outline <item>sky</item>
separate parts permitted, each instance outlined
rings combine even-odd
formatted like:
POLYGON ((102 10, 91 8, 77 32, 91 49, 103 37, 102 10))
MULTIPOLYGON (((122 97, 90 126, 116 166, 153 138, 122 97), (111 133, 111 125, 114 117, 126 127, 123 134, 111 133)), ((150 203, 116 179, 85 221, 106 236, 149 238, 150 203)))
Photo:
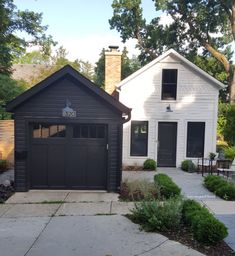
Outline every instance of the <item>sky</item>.
MULTIPOLYGON (((93 64, 97 61, 103 48, 107 49, 109 45, 118 45, 122 50, 124 45, 121 41, 119 33, 115 30, 111 30, 108 20, 112 17, 113 11, 111 5, 113 1, 111 0, 29 0, 15 0, 14 2, 18 9, 23 10, 27 9, 31 11, 42 12, 43 16, 42 25, 48 25, 47 35, 48 34, 52 35, 54 40, 58 42, 57 47, 62 46, 67 49, 69 59, 71 60, 80 59, 91 62, 93 64)), ((142 0, 143 14, 144 18, 149 21, 156 16, 153 0, 142 0)), ((130 57, 139 53, 135 46, 136 41, 133 39, 125 43, 125 45, 129 52, 130 57)), ((163 17, 163 23, 168 23, 167 17, 163 17)))
MULTIPOLYGON (((66 0, 68 1, 60 0, 15 0, 14 2, 18 9, 23 10, 27 9, 31 11, 39 12, 43 12, 43 18, 42 25, 48 25, 47 35, 48 34, 52 35, 54 40, 58 42, 57 47, 61 45, 67 49, 68 53, 68 58, 72 60, 77 59, 86 60, 94 64, 98 59, 102 49, 106 48, 110 45, 118 45, 122 49, 124 45, 121 41, 119 33, 115 30, 111 30, 108 20, 112 17, 113 11, 111 5, 113 0, 66 0)), ((144 13, 144 17, 149 20, 155 16, 154 4, 152 0, 144 0, 142 1, 144 13)), ((131 55, 137 55, 138 51, 135 47, 135 40, 129 40, 125 45, 131 55)))

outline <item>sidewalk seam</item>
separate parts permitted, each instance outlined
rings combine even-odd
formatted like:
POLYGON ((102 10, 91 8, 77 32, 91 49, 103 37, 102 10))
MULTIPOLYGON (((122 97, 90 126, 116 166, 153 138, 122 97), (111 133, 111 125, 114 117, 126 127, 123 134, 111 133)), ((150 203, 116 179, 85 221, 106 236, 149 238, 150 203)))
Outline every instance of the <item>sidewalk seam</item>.
MULTIPOLYGON (((55 216, 59 209, 62 205, 63 204, 62 202, 51 216, 50 216, 48 221, 44 227, 36 238, 33 242, 30 247, 26 252, 24 255, 24 256, 28 256, 27 255, 33 247, 38 240, 41 235, 47 227, 51 221, 54 216, 55 216)), ((64 198, 64 202, 65 200, 69 194, 69 191, 64 198)))

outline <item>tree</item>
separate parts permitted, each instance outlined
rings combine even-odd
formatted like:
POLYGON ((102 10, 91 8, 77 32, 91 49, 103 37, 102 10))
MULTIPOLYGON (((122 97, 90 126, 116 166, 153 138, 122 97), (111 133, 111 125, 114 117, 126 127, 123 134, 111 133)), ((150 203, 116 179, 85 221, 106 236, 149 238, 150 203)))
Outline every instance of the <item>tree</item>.
POLYGON ((25 82, 21 80, 19 81, 14 80, 9 77, 9 76, 4 74, 0 74, 0 119, 9 119, 11 118, 11 114, 6 112, 5 109, 5 104, 20 94, 27 89, 27 86, 25 82))
POLYGON ((94 72, 92 64, 87 61, 85 61, 77 59, 73 61, 68 60, 67 56, 68 52, 66 50, 63 46, 61 46, 56 50, 56 54, 53 56, 46 56, 40 51, 33 52, 31 53, 27 53, 19 58, 17 59, 17 63, 32 64, 45 64, 40 66, 40 75, 36 76, 32 76, 30 82, 30 86, 32 86, 38 83, 46 78, 64 66, 69 64, 70 65, 79 72, 86 77, 91 80, 93 80, 94 72), (38 63, 33 63, 36 62, 38 63))
MULTIPOLYGON (((141 63, 139 61, 136 57, 132 57, 131 60, 128 56, 128 52, 126 47, 125 46, 122 52, 121 61, 122 68, 121 66, 121 80, 122 80, 133 73, 141 67, 141 63)), ((105 49, 103 48, 100 54, 100 58, 99 59, 96 63, 95 70, 95 77, 94 82, 100 87, 104 88, 105 84, 105 49)))
POLYGON ((160 18, 154 18, 148 25, 142 15, 141 0, 114 0, 112 5, 113 9, 113 16, 109 21, 112 29, 115 29, 120 32, 121 37, 124 42, 130 38, 134 38, 138 41, 137 46, 141 51, 140 59, 144 62, 151 60, 169 48, 173 48, 185 56, 196 55, 200 47, 204 48, 204 53, 209 53, 221 64, 226 73, 229 89, 229 99, 230 103, 235 103, 235 76, 234 67, 226 53, 230 50, 224 51, 224 48, 228 47, 229 43, 235 42, 235 1, 233 0, 180 0, 153 0, 157 11, 163 11, 172 18, 172 23, 164 26, 159 24, 160 18))
POLYGON ((47 26, 42 26, 42 13, 36 13, 28 10, 22 11, 17 9, 12 0, 0 0, 0 47, 0 74, 11 74, 11 67, 14 57, 22 54, 25 50, 26 46, 39 45, 45 54, 49 54, 50 45, 55 45, 55 42, 53 41, 51 36, 46 36, 45 31, 47 30, 47 26), (25 38, 17 36, 15 32, 24 32, 30 37, 28 41, 25 38))

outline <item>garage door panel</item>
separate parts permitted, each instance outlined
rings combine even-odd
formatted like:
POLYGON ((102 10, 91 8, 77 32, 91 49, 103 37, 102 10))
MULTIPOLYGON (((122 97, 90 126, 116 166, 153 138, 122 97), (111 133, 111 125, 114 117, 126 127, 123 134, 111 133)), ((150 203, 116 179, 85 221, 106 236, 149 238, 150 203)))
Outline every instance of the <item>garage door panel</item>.
POLYGON ((87 179, 87 183, 90 188, 97 189, 105 189, 106 184, 106 156, 105 158, 106 152, 106 147, 103 145, 94 145, 94 142, 93 145, 88 145, 87 164, 88 164, 87 169, 86 175, 87 179))
POLYGON ((68 169, 67 168, 66 178, 68 187, 75 188, 84 188, 86 187, 85 180, 86 160, 87 152, 86 146, 85 148, 84 145, 70 145, 67 159, 67 163, 68 169))
POLYGON ((47 145, 32 145, 31 150, 31 154, 32 154, 30 166, 31 180, 33 187, 38 188, 44 188, 48 186, 47 164, 47 145))
POLYGON ((49 187, 54 188, 64 188, 65 186, 65 153, 66 153, 65 149, 65 145, 56 144, 54 145, 50 145, 49 143, 48 148, 48 183, 49 187))

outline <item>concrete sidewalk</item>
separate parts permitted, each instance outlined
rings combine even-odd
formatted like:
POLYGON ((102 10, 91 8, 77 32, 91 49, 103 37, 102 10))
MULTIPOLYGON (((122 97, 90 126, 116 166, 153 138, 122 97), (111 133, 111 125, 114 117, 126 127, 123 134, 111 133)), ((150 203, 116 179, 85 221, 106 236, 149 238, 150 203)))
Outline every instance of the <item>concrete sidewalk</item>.
POLYGON ((50 217, 0 218, 0 230, 5 232, 0 232, 0 245, 1 255, 8 256, 39 256, 43 255, 70 256, 124 256, 136 256, 140 255, 151 256, 168 256, 172 255, 191 256, 201 256, 204 255, 177 242, 172 241, 161 235, 156 233, 147 233, 139 230, 139 225, 134 224, 126 218, 119 215, 113 216, 74 216, 50 217))

